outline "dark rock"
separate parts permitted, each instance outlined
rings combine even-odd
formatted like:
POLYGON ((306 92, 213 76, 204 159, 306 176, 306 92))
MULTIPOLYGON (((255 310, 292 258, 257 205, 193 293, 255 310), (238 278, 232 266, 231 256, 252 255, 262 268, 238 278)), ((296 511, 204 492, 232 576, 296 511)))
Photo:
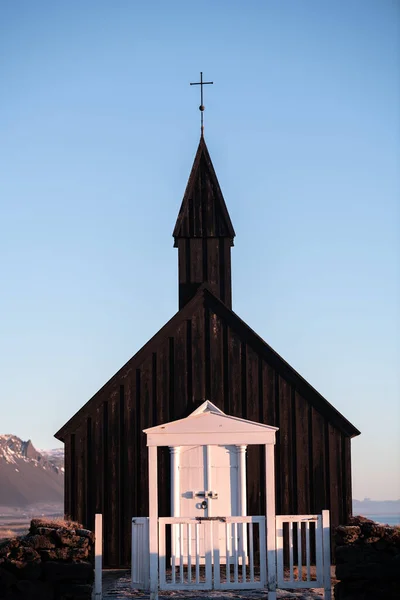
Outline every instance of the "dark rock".
MULTIPOLYGON (((55 548, 55 544, 49 536, 37 534, 26 536, 25 543, 31 546, 35 549, 46 549, 55 548)), ((52 531, 54 530, 49 530, 52 531)))
POLYGON ((369 542, 369 543, 373 543, 378 541, 385 536, 386 532, 386 528, 384 525, 380 525, 372 522, 364 522, 361 527, 361 533, 365 540, 369 542))
POLYGON ((378 562, 350 563, 338 564, 336 567, 336 577, 340 580, 387 580, 400 580, 400 562, 395 556, 385 561, 378 562))
POLYGON ((47 582, 36 581, 34 582, 21 580, 16 585, 16 589, 15 598, 26 600, 53 600, 55 595, 53 586, 47 582))
POLYGON ((335 600, 398 600, 400 596, 400 586, 398 582, 378 582, 362 580, 360 581, 345 581, 337 583, 334 588, 334 596, 335 600))
POLYGON ((374 523, 374 521, 360 515, 356 516, 354 516, 349 518, 349 520, 348 525, 355 526, 360 526, 365 523, 374 523))
POLYGON ((87 562, 71 563, 66 563, 51 561, 43 563, 43 570, 45 579, 54 582, 66 582, 70 581, 75 582, 91 583, 94 578, 94 572, 91 563, 87 562))
POLYGON ((53 529, 57 530, 61 527, 67 530, 74 530, 77 528, 82 528, 82 525, 76 522, 66 520, 66 521, 59 519, 54 520, 46 519, 41 519, 37 518, 32 520, 30 526, 30 534, 40 534, 39 530, 40 528, 53 529))
POLYGON ((12 539, 7 539, 0 541, 0 556, 1 558, 6 557, 10 554, 12 550, 20 546, 20 542, 18 539, 14 538, 12 539))
POLYGON ((36 530, 36 534, 51 537, 53 533, 55 530, 55 528, 45 527, 37 527, 36 530))
POLYGON ((338 546, 341 545, 353 543, 358 541, 360 537, 361 533, 361 528, 358 526, 337 526, 335 533, 335 541, 338 546))
POLYGON ((92 544, 94 541, 95 537, 93 532, 89 530, 80 528, 77 528, 76 530, 76 534, 82 537, 88 538, 92 544))
POLYGON ((72 553, 73 548, 69 548, 63 547, 65 548, 58 548, 46 550, 40 550, 40 554, 42 561, 69 561, 73 558, 72 553))
POLYGON ((3 563, 3 568, 7 570, 13 574, 19 579, 30 580, 36 580, 40 578, 42 573, 42 566, 40 560, 41 559, 37 560, 28 562, 24 560, 13 559, 9 559, 6 563, 3 563))
POLYGON ((71 558, 74 560, 81 560, 85 561, 88 559, 90 552, 89 553, 89 548, 71 548, 70 550, 71 558))
POLYGON ((10 572, 0 567, 0 598, 2 597, 2 593, 6 590, 12 587, 17 580, 16 576, 10 572))
POLYGON ((92 596, 92 585, 88 584, 60 584, 58 591, 58 597, 62 600, 90 600, 92 596))
POLYGON ((79 536, 75 535, 75 530, 69 530, 63 527, 55 531, 54 535, 56 540, 60 545, 65 546, 78 546, 80 543, 80 539, 84 540, 88 543, 86 538, 82 538, 79 536))
POLYGON ((38 552, 33 548, 29 546, 20 546, 13 549, 10 554, 9 557, 13 559, 21 560, 27 562, 31 562, 39 560, 40 557, 38 552))
POLYGON ((336 547, 335 554, 337 565, 348 563, 356 564, 373 563, 384 563, 391 559, 393 555, 392 553, 377 549, 375 544, 366 544, 362 545, 352 545, 336 547))

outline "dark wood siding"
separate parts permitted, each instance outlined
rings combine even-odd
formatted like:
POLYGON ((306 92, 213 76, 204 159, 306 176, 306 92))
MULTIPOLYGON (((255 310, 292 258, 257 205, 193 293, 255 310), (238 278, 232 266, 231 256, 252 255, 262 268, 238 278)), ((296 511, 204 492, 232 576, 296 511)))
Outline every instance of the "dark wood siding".
MULTIPOLYGON (((104 514, 104 562, 107 567, 128 566, 130 559, 130 524, 132 516, 148 516, 148 486, 146 437, 142 429, 185 416, 207 398, 227 413, 279 427, 276 450, 276 497, 278 514, 312 513, 330 507, 333 524, 346 521, 351 509, 350 439, 313 406, 287 375, 287 370, 267 361, 259 348, 244 338, 242 331, 205 303, 199 303, 175 328, 155 341, 146 353, 140 353, 100 391, 77 428, 66 435, 66 466, 65 511, 90 526, 93 522, 94 512, 99 511, 104 514)), ((248 514, 264 514, 264 454, 261 448, 248 447, 248 514)), ((160 515, 168 515, 170 510, 170 453, 165 449, 159 453, 160 515)))

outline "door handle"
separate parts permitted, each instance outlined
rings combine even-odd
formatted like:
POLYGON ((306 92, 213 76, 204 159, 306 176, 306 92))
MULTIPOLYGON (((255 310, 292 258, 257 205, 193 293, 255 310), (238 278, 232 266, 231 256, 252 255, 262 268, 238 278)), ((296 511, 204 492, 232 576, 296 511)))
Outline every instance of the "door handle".
POLYGON ((201 508, 206 509, 208 505, 206 500, 203 500, 201 503, 201 508))

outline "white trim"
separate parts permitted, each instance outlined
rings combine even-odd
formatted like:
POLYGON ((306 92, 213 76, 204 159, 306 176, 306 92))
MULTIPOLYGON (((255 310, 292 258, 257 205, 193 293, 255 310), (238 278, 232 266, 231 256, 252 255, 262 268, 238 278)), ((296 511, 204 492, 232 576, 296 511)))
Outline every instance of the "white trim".
POLYGON ((225 415, 225 413, 211 402, 211 401, 207 400, 202 404, 189 415, 190 417, 193 416, 204 413, 205 412, 213 412, 218 414, 225 415))
POLYGON ((331 600, 331 567, 330 544, 330 517, 329 510, 322 510, 322 521, 323 555, 323 570, 324 592, 324 600, 331 600))
POLYGON ((239 514, 242 516, 246 516, 247 512, 247 498, 246 467, 246 455, 247 445, 237 445, 238 463, 238 488, 239 496, 238 501, 239 514))
POLYGON ((94 596, 95 600, 101 600, 102 596, 102 548, 103 544, 102 521, 102 514, 95 514, 95 588, 95 592, 94 596))
POLYGON ((150 600, 158 600, 158 486, 157 451, 157 447, 150 447, 148 453, 149 485, 149 542, 150 564, 150 600))
POLYGON ((170 453, 170 478, 171 484, 171 513, 175 516, 180 516, 180 454, 181 448, 178 446, 169 447, 170 453))
POLYGON ((274 445, 265 444, 265 463, 266 497, 266 519, 267 537, 266 541, 267 553, 267 557, 268 595, 269 600, 276 600, 276 541, 275 518, 276 511, 275 506, 275 468, 274 445))
POLYGON ((252 432, 228 431, 223 432, 217 431, 199 431, 180 433, 163 433, 157 432, 149 433, 147 437, 147 446, 184 446, 207 445, 256 445, 275 444, 275 430, 256 431, 252 432))

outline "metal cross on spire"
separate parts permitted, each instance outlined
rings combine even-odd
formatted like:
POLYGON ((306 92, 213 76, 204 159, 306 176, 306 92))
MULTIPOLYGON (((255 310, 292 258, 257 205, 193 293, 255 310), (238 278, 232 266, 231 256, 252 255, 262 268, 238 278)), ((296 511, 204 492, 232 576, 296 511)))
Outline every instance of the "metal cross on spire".
POLYGON ((203 113, 205 109, 203 102, 203 85, 212 84, 214 83, 212 82, 203 82, 203 74, 204 73, 200 72, 200 82, 190 83, 190 85, 200 85, 201 93, 201 103, 199 107, 199 109, 201 112, 201 135, 203 136, 204 127, 203 122, 203 113))

